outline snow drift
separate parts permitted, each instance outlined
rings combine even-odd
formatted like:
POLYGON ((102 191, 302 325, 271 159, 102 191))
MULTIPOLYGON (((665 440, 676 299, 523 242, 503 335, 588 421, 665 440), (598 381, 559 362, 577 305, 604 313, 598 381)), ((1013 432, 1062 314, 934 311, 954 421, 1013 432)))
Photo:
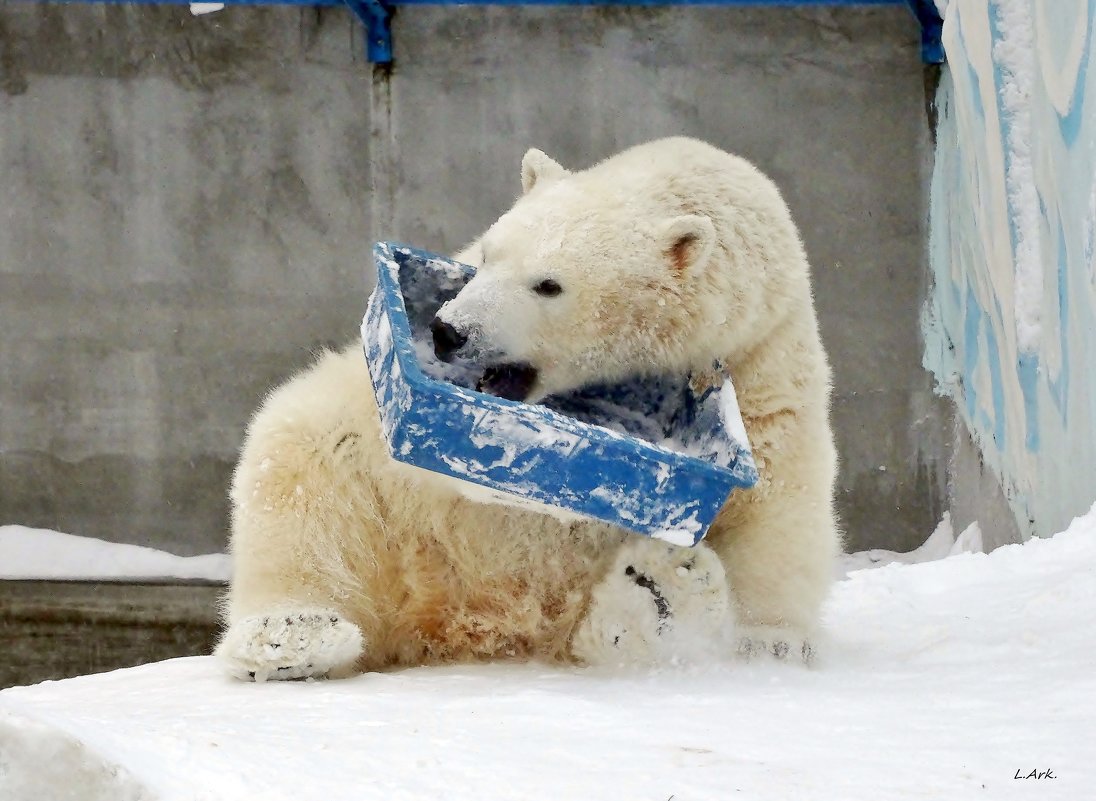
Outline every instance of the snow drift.
POLYGON ((346 681, 246 684, 226 680, 205 656, 0 692, 0 798, 13 801, 56 799, 179 801, 183 799, 431 799, 626 799, 723 801, 730 798, 909 799, 1087 798, 1096 781, 1091 725, 1096 716, 1096 678, 1091 624, 1096 607, 1096 508, 1055 538, 1001 548, 989 555, 963 553, 935 562, 856 571, 837 586, 826 616, 831 639, 816 669, 774 663, 689 665, 642 672, 553 669, 536 665, 482 665, 371 674, 346 681), (1024 779, 1032 770, 1051 771, 1044 779, 1024 779))
POLYGON ((229 580, 231 573, 231 557, 225 554, 206 554, 198 556, 184 557, 151 548, 124 543, 115 543, 48 530, 11 525, 0 527, 0 579, 87 580, 116 581, 181 579, 217 582, 229 580))

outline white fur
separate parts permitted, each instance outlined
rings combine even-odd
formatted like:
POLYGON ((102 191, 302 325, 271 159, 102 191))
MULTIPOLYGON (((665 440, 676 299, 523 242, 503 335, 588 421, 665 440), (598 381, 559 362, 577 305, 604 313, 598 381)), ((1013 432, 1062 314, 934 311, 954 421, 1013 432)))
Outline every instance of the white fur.
POLYGON ((303 609, 291 607, 260 616, 245 618, 233 625, 215 651, 229 673, 239 678, 250 678, 260 682, 270 679, 295 679, 310 676, 349 675, 362 651, 362 635, 357 627, 340 619, 335 609, 303 609))
POLYGON ((728 627, 729 594, 725 571, 718 557, 703 543, 692 549, 671 546, 659 541, 636 537, 622 546, 607 573, 594 588, 588 610, 574 637, 572 651, 577 658, 588 664, 651 663, 713 656, 724 643, 728 627))
POLYGON ((603 523, 566 521, 540 512, 472 501, 446 479, 393 462, 387 455, 360 346, 329 354, 269 396, 250 426, 232 487, 234 578, 225 609, 229 628, 219 652, 232 672, 317 674, 315 649, 303 648, 295 665, 264 647, 237 645, 271 637, 254 619, 273 618, 272 610, 328 608, 363 635, 357 669, 477 658, 532 657, 563 660, 620 661, 622 649, 605 645, 623 632, 624 659, 658 658, 666 632, 694 631, 696 637, 718 643, 720 597, 729 600, 742 653, 808 656, 840 541, 831 505, 836 459, 828 417, 830 372, 817 330, 806 257, 786 206, 770 180, 740 159, 693 140, 667 139, 630 149, 585 171, 570 173, 537 151, 528 153, 521 169, 526 194, 459 258, 480 268, 476 278, 444 312, 476 330, 483 348, 534 364, 540 370, 536 395, 645 370, 673 370, 706 376, 718 362, 732 379, 761 476, 758 487, 731 497, 700 550, 680 549, 636 538, 603 523), (620 570, 641 565, 666 595, 674 617, 661 621, 648 593, 620 570), (558 297, 540 297, 531 286, 549 277, 565 288, 558 297), (677 569, 693 557, 706 568, 680 576, 677 569))

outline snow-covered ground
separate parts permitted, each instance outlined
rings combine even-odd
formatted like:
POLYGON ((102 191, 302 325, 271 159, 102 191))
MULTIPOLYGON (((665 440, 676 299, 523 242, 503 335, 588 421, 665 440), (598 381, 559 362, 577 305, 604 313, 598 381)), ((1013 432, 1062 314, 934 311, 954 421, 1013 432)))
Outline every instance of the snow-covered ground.
POLYGON ((171 579, 198 579, 226 582, 231 576, 231 558, 223 553, 184 557, 145 547, 78 536, 47 530, 8 525, 0 527, 0 579, 160 580, 171 579))
MULTIPOLYGON (((0 579, 83 580, 113 581, 197 579, 226 583, 231 577, 231 557, 225 554, 212 554, 184 557, 150 548, 45 530, 11 525, 0 527, 0 579)), ((843 555, 836 567, 837 576, 842 579, 851 571, 901 562, 909 564, 935 560, 958 553, 982 551, 981 534, 975 522, 956 538, 946 513, 945 518, 925 543, 913 552, 901 553, 879 549, 843 555)))
POLYGON ((854 573, 838 584, 826 614, 830 640, 814 669, 774 663, 717 663, 638 671, 600 671, 525 665, 491 665, 409 670, 333 682, 238 684, 221 676, 210 658, 199 657, 0 692, 0 799, 16 801, 47 799, 259 799, 270 800, 466 799, 716 801, 728 799, 1071 799, 1092 798, 1096 783, 1096 642, 1091 631, 1096 607, 1096 508, 1055 538, 913 565, 899 563, 854 573), (1052 771, 1046 778, 1022 778, 1034 771, 1052 771))

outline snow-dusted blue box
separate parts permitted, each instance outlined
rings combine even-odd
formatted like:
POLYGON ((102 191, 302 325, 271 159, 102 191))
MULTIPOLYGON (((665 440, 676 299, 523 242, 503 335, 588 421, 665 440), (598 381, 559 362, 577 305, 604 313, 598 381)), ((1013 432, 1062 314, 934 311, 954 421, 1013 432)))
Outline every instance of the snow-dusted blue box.
POLYGON ((374 249, 378 278, 362 326, 362 340, 388 447, 396 460, 486 487, 504 502, 541 504, 608 522, 682 545, 693 545, 702 538, 732 491, 754 485, 757 475, 730 381, 697 396, 685 378, 647 378, 626 384, 587 388, 531 406, 474 391, 478 367, 464 360, 443 363, 434 356, 428 325, 439 307, 457 294, 474 273, 472 268, 434 254, 389 243, 378 243, 374 249))

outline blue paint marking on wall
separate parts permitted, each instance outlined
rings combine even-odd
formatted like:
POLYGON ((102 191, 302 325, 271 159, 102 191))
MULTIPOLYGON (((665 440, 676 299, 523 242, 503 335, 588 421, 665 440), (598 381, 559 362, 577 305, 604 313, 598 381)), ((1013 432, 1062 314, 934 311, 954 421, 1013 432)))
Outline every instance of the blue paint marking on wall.
MULTIPOLYGON (((972 94, 971 102, 966 107, 966 111, 971 111, 984 118, 984 110, 981 83, 979 76, 972 63, 966 61, 965 65, 972 94)), ((955 28, 961 51, 967 51, 962 25, 956 25, 955 28)), ((951 12, 958 18, 963 12, 963 8, 957 2, 951 12)))
POLYGON ((1058 301, 1060 356, 1063 367, 1055 378, 1048 377, 1050 392, 1061 417, 1063 426, 1068 424, 1068 405, 1070 349, 1069 344, 1069 292, 1068 283, 1069 279, 1066 236, 1060 219, 1057 234, 1057 297, 1058 301))
POLYGON ((989 368, 992 409, 992 436, 997 447, 1004 447, 1006 440, 1006 424, 1005 403, 1001 363, 1001 354, 996 333, 988 318, 984 318, 984 333, 986 341, 986 352, 985 357, 989 368))
MULTIPOLYGON (((1074 147, 1082 127, 1084 99, 1089 69, 1089 61, 1091 49, 1087 47, 1083 51, 1081 63, 1078 69, 1077 79, 1069 103, 1069 111, 1065 114, 1058 113, 1060 130, 1063 140, 1068 147, 1074 147)), ((1086 21, 1085 41, 1091 41, 1093 20, 1096 15, 1096 0, 1089 0, 1086 21)))
POLYGON ((1021 390, 1023 394, 1025 414, 1025 447, 1030 452, 1035 452, 1039 450, 1038 394, 1037 385, 1040 369, 1040 359, 1038 353, 1024 353, 1019 356, 1017 367, 1021 390))
POLYGON ((1096 497, 1096 329, 1096 85, 1093 80, 1096 0, 950 0, 944 32, 950 70, 941 80, 937 155, 931 193, 930 254, 934 285, 925 313, 925 364, 937 375, 939 392, 952 395, 986 465, 997 475, 1023 534, 1053 534, 1089 508, 1096 497), (1003 97, 1006 77, 1025 105, 1007 109, 1003 97), (1008 169, 1023 166, 1026 184, 1008 183, 1008 169), (1033 245, 1025 263, 1017 271, 1017 244, 1033 245), (1032 287, 1033 269, 1042 283, 1032 287), (1033 47, 1028 58, 1018 47, 1033 47), (999 125, 988 118, 997 110, 999 125), (1013 141, 1021 131, 1026 141, 1013 141))
POLYGON ((980 357, 980 333, 982 313, 974 292, 968 284, 965 300, 963 351, 963 391, 965 396, 966 410, 969 419, 977 419, 979 410, 977 389, 975 383, 980 357))

